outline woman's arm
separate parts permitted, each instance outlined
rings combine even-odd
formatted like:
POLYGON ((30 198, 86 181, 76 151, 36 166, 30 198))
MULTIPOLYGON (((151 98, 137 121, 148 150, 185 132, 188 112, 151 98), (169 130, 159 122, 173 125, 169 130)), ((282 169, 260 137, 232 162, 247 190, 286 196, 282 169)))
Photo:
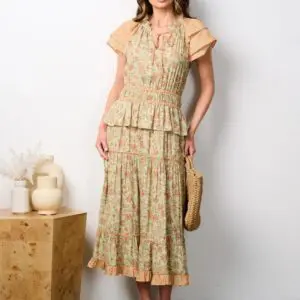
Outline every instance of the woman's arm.
POLYGON ((112 104, 119 96, 122 89, 124 85, 124 72, 126 60, 125 56, 121 53, 119 53, 117 61, 117 68, 115 76, 114 82, 109 92, 107 100, 105 105, 105 109, 100 121, 97 139, 96 143, 96 147, 100 155, 103 159, 108 159, 108 149, 106 137, 106 125, 103 121, 104 114, 106 113, 109 109, 112 104))
POLYGON ((186 140, 185 151, 186 155, 193 155, 196 151, 194 141, 194 136, 197 129, 200 123, 204 117, 208 109, 213 98, 215 89, 214 78, 213 66, 212 59, 212 52, 210 48, 206 54, 196 60, 197 65, 197 69, 199 73, 200 83, 201 89, 201 93, 197 101, 195 109, 189 126, 187 139, 186 140))

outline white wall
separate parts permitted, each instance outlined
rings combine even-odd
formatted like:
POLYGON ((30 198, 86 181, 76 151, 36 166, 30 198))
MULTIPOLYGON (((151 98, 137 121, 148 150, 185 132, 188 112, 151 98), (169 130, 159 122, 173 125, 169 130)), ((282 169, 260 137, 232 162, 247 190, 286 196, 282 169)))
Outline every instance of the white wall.
MULTIPOLYGON (((227 0, 193 1, 192 14, 202 18, 219 40, 214 52, 217 91, 214 102, 197 135, 198 154, 196 163, 206 175, 203 208, 203 225, 200 231, 188 235, 188 252, 192 286, 175 290, 174 300, 300 300, 300 239, 299 196, 300 142, 299 61, 300 45, 299 2, 291 0, 227 0)), ((41 139, 44 151, 54 154, 66 173, 69 192, 67 203, 72 207, 88 211, 86 263, 91 253, 98 217, 99 199, 103 180, 102 163, 94 147, 97 127, 113 77, 115 65, 115 55, 105 44, 108 35, 123 20, 131 17, 135 10, 135 1, 63 0, 42 1, 38 0, 0 0, 0 157, 7 159, 9 146, 21 151, 33 146, 41 139)), ((84 274, 82 300, 124 300, 135 299, 134 283, 127 279, 104 277, 100 271, 86 270, 84 274)), ((0 207, 9 207, 9 182, 2 180, 0 194, 0 207)), ((193 94, 193 81, 191 76, 184 95, 185 111, 193 94)))

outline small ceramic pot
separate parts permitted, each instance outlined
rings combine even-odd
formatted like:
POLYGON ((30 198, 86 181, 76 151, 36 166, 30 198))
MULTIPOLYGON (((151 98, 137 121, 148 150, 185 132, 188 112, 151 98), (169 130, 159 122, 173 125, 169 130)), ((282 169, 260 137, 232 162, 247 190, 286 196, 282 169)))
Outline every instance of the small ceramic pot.
POLYGON ((32 196, 32 204, 35 210, 37 210, 38 214, 45 215, 52 215, 57 213, 61 205, 62 201, 62 193, 61 189, 57 188, 57 178, 49 176, 37 176, 37 188, 33 191, 32 196))
POLYGON ((24 180, 16 180, 14 183, 14 187, 11 194, 11 209, 12 213, 18 213, 22 214, 23 213, 27 213, 31 211, 30 201, 29 196, 29 190, 27 187, 26 181, 24 180))

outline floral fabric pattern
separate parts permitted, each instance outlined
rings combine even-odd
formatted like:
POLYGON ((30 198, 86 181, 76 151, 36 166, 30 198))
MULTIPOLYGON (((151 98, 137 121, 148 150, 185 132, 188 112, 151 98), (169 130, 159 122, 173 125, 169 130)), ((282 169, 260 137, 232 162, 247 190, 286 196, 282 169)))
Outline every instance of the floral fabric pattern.
POLYGON ((117 53, 123 53, 126 57, 124 87, 119 97, 105 114, 104 121, 107 125, 107 139, 109 151, 109 159, 105 162, 105 177, 102 191, 99 223, 93 255, 88 264, 90 268, 101 267, 108 275, 123 275, 133 277, 138 281, 149 282, 154 285, 174 285, 181 286, 189 284, 183 224, 183 208, 186 196, 184 156, 184 148, 188 125, 181 111, 181 97, 189 70, 191 61, 205 54, 208 48, 214 46, 215 40, 200 20, 181 18, 169 27, 169 32, 161 36, 162 44, 157 48, 154 42, 151 25, 147 19, 141 22, 127 21, 114 31, 107 42, 117 53))

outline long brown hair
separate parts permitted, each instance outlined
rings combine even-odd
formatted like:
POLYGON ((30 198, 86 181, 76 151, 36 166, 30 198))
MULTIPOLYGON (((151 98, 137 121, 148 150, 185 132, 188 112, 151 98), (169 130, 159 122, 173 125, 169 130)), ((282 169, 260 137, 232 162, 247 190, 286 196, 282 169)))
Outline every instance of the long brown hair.
MULTIPOLYGON (((138 22, 143 20, 144 18, 152 16, 153 12, 153 8, 149 0, 137 0, 138 7, 134 21, 138 22)), ((173 3, 174 11, 175 15, 181 15, 181 13, 184 17, 191 18, 188 11, 189 7, 189 0, 174 0, 173 3)))

